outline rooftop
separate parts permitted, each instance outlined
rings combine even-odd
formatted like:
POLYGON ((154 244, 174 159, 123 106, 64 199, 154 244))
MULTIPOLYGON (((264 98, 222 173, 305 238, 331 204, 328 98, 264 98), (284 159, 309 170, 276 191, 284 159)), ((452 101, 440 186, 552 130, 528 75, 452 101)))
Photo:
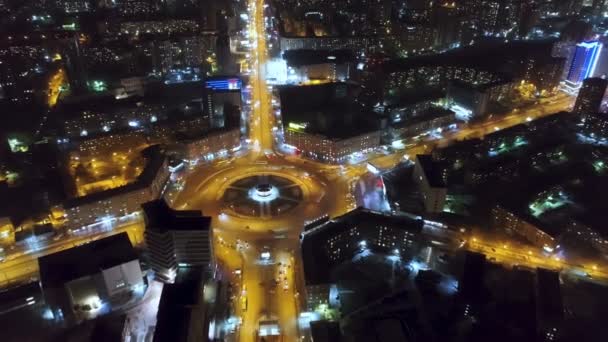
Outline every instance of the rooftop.
POLYGON ((288 50, 283 53, 283 59, 287 61, 287 65, 297 67, 307 65, 330 63, 341 64, 355 61, 355 54, 350 50, 343 49, 337 50, 316 50, 299 49, 295 50, 288 50))
POLYGON ((563 319, 564 312, 560 284, 559 273, 547 269, 537 268, 537 303, 539 316, 549 319, 563 319))
POLYGON ((146 230, 155 230, 160 232, 164 232, 172 230, 182 230, 186 231, 191 230, 209 230, 211 223, 211 217, 203 216, 201 211, 195 210, 175 210, 169 207, 164 199, 160 199, 142 204, 145 216, 146 230))
POLYGON ((419 164, 425 174, 430 186, 436 188, 441 188, 446 187, 446 180, 444 176, 444 172, 445 168, 442 162, 438 162, 433 160, 431 155, 417 155, 416 160, 419 164))
POLYGON ((466 300, 471 300, 479 299, 479 295, 481 292, 483 285, 484 271, 486 260, 485 254, 483 254, 472 252, 466 252, 464 264, 464 270, 462 275, 462 279, 459 284, 459 290, 466 300))
POLYGON ((305 278, 307 284, 323 284, 329 281, 331 269, 329 260, 320 247, 323 242, 334 236, 347 231, 356 226, 363 229, 376 229, 377 224, 383 224, 401 229, 415 231, 421 231, 423 223, 421 220, 416 220, 406 216, 402 216, 388 215, 366 209, 360 207, 343 215, 327 221, 323 221, 319 224, 315 226, 307 226, 302 239, 302 250, 305 278))
POLYGON ((155 328, 153 341, 158 341, 162 342, 169 341, 187 341, 193 312, 195 306, 202 305, 199 302, 202 278, 199 273, 191 278, 182 282, 174 284, 164 284, 158 308, 157 317, 157 323, 155 328))
POLYGON ((339 82, 315 85, 295 86, 283 86, 279 88, 282 109, 283 121, 286 129, 320 135, 335 140, 345 139, 377 130, 379 126, 379 121, 377 115, 355 100, 360 90, 358 86, 348 83, 339 82))
POLYGON ((386 101, 386 105, 388 109, 394 108, 398 108, 403 106, 407 106, 415 104, 422 102, 438 100, 446 96, 443 91, 433 88, 427 88, 425 89, 417 89, 414 91, 409 91, 403 92, 397 95, 389 97, 386 101))
POLYGON ((125 232, 118 234, 55 253, 38 258, 38 262, 40 271, 40 280, 43 288, 47 288, 62 287, 65 283, 88 275, 92 275, 106 269, 139 259, 127 235, 125 232))
POLYGON ((141 152, 147 161, 143 170, 134 182, 128 184, 123 186, 106 190, 83 196, 70 199, 64 202, 64 207, 67 209, 96 202, 133 191, 148 187, 152 182, 162 167, 166 159, 166 157, 160 145, 152 145, 141 152))

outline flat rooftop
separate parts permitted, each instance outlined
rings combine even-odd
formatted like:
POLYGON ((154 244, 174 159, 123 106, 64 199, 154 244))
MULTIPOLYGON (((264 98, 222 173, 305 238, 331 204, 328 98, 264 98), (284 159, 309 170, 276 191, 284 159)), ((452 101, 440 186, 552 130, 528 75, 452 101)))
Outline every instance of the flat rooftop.
POLYGON ((299 67, 299 66, 319 64, 330 63, 340 64, 352 62, 356 60, 354 53, 350 50, 343 49, 335 50, 319 50, 297 49, 295 50, 288 50, 283 53, 283 58, 289 66, 299 67))
POLYGON ((444 167, 444 163, 434 161, 431 155, 424 154, 426 155, 417 155, 416 158, 426 176, 427 179, 431 187, 438 188, 442 188, 447 186, 443 175, 444 167))
POLYGON ((64 202, 64 207, 67 209, 96 202, 133 191, 144 188, 150 185, 166 160, 166 157, 160 145, 153 145, 143 150, 142 154, 146 160, 146 165, 135 181, 120 187, 110 189, 75 198, 70 199, 64 202))
POLYGON ((176 230, 190 231, 195 230, 209 230, 211 223, 211 217, 203 216, 201 211, 195 210, 175 210, 169 207, 164 199, 160 199, 142 204, 146 226, 146 230, 154 230, 162 232, 176 230))
POLYGON ((348 230, 356 226, 364 228, 376 229, 376 225, 382 223, 388 226, 416 232, 420 232, 422 229, 423 222, 406 216, 387 215, 362 208, 358 208, 343 215, 327 221, 323 221, 315 226, 307 226, 307 230, 301 242, 305 279, 307 284, 323 284, 329 281, 332 265, 320 247, 325 242, 332 237, 348 230))
POLYGON ((45 288, 62 287, 66 282, 86 276, 95 274, 103 270, 138 259, 138 257, 131 243, 127 234, 123 232, 119 234, 114 235, 62 251, 38 258, 41 284, 45 288))
POLYGON ((315 85, 293 86, 285 86, 279 87, 279 91, 282 110, 283 121, 285 129, 320 135, 333 140, 345 139, 378 130, 380 126, 380 117, 372 111, 365 108, 355 100, 361 89, 356 85, 340 82, 315 85))

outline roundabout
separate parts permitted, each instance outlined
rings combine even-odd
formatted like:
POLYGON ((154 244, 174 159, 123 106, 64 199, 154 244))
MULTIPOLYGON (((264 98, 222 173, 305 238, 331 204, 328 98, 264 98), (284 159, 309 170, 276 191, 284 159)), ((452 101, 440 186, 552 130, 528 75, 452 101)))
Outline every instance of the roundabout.
POLYGON ((278 216, 289 212, 301 203, 304 197, 304 193, 301 187, 295 181, 285 177, 271 174, 261 174, 259 175, 249 176, 238 180, 228 185, 224 192, 222 199, 227 208, 238 215, 245 216, 268 218, 278 216))
POLYGON ((349 189, 346 179, 337 180, 331 167, 312 164, 310 162, 278 156, 263 164, 243 158, 236 158, 231 161, 200 165, 185 175, 185 185, 172 205, 177 209, 201 210, 204 215, 213 217, 212 225, 216 233, 245 234, 253 238, 263 239, 269 233, 280 231, 294 238, 298 237, 306 223, 327 215, 337 216, 346 212, 352 208, 347 197, 349 189))

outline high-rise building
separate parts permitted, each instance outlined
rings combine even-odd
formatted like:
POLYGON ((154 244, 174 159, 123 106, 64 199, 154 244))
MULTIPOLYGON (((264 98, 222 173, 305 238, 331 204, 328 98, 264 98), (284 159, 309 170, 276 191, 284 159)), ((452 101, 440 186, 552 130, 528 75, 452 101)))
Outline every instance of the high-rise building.
POLYGON ((241 99, 241 93, 242 81, 236 77, 215 77, 207 79, 205 83, 203 102, 203 110, 205 114, 210 117, 212 128, 233 127, 240 125, 240 114, 242 106, 241 99))
POLYGON ((446 47, 458 41, 460 37, 459 36, 458 26, 460 17, 457 9, 454 3, 444 3, 446 4, 439 5, 434 8, 432 18, 432 25, 436 30, 434 45, 441 47, 446 47))
POLYGON ((594 113, 599 111, 604 94, 608 85, 608 80, 601 78, 588 78, 583 81, 582 86, 576 99, 573 112, 578 113, 594 113))
POLYGON ((577 44, 567 77, 566 82, 567 86, 574 89, 580 87, 582 81, 585 79, 593 76, 602 48, 602 43, 595 41, 590 41, 577 44))
POLYGON ((70 82, 71 93, 83 93, 87 91, 88 78, 88 74, 83 55, 81 46, 78 35, 75 35, 66 41, 65 55, 67 75, 70 82))
POLYGON ((201 211, 191 210, 172 210, 164 200, 155 200, 142 205, 145 216, 145 239, 147 248, 150 255, 150 265, 159 279, 170 283, 174 281, 178 267, 207 267, 212 261, 211 226, 211 218, 202 215, 201 211))

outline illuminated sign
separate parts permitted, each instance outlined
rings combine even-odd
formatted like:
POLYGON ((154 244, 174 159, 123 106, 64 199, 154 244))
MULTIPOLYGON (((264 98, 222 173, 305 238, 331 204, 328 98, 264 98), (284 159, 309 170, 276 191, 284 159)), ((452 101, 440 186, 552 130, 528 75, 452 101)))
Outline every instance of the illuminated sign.
POLYGON ((242 86, 242 81, 237 78, 227 78, 225 79, 218 79, 210 80, 205 82, 205 87, 209 89, 218 90, 240 90, 242 86))
POLYGON ((293 123, 289 123, 288 127, 291 129, 298 130, 304 130, 307 126, 307 124, 305 123, 297 123, 291 122, 293 123))

